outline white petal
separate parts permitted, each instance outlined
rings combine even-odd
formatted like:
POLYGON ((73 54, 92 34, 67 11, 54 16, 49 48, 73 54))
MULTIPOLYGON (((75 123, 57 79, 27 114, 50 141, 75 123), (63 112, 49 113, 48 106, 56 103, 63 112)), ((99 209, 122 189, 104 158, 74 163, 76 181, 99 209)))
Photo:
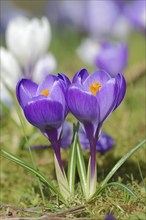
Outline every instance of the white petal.
POLYGON ((14 19, 8 24, 8 26, 6 32, 6 42, 8 47, 11 51, 16 57, 20 63, 24 68, 34 64, 47 50, 51 39, 51 30, 49 22, 46 17, 39 20, 39 19, 35 18, 31 20, 30 20, 25 17, 18 17, 14 19))
POLYGON ((16 84, 21 75, 21 71, 19 65, 17 61, 11 52, 2 47, 0 49, 0 53, 1 63, 0 72, 2 79, 2 81, 6 83, 9 88, 14 89, 15 89, 16 84))

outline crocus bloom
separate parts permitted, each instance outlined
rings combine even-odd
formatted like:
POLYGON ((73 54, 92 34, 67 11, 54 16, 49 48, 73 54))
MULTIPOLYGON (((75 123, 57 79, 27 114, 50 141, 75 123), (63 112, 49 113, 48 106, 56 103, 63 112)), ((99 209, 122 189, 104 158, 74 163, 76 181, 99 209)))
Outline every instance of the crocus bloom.
POLYGON ((11 52, 2 47, 0 49, 1 65, 0 69, 1 79, 1 83, 0 81, 1 86, 0 91, 1 89, 1 101, 7 105, 10 105, 12 102, 11 96, 10 95, 6 87, 6 86, 9 87, 10 90, 14 90, 15 88, 16 82, 18 81, 21 70, 17 62, 17 61, 11 52), (12 75, 12 70, 13 72, 13 77, 11 77, 12 75))
POLYGON ((22 108, 24 112, 26 119, 33 125, 39 128, 44 135, 49 139, 51 143, 54 148, 55 154, 61 169, 62 169, 62 166, 60 152, 60 139, 62 130, 62 126, 65 118, 68 112, 68 109, 65 98, 66 89, 70 83, 68 78, 62 74, 58 74, 58 76, 52 75, 47 75, 46 77, 40 85, 38 85, 30 80, 26 79, 21 79, 18 83, 16 89, 16 93, 18 101, 22 108))
POLYGON ((69 108, 72 113, 80 122, 83 127, 84 131, 85 131, 90 144, 91 160, 91 182, 94 178, 96 167, 95 155, 96 151, 96 145, 101 128, 103 123, 109 116, 119 105, 123 99, 125 94, 126 88, 126 83, 124 78, 121 74, 117 74, 115 78, 112 78, 109 74, 104 71, 100 70, 93 73, 89 75, 86 69, 83 69, 76 73, 73 79, 72 83, 69 87, 67 95, 67 100, 69 108))
POLYGON ((19 62, 26 76, 30 75, 31 72, 33 68, 34 63, 43 55, 45 54, 48 48, 51 38, 51 31, 49 21, 44 17, 40 20, 36 18, 29 20, 28 18, 22 17, 18 17, 14 19, 8 24, 8 26, 6 32, 6 43, 8 48, 15 56, 19 62))
POLYGON ((95 61, 97 66, 101 69, 103 69, 109 73, 112 77, 115 77, 117 73, 122 72, 125 68, 127 66, 128 56, 128 49, 126 44, 124 43, 114 44, 107 42, 106 42, 102 44, 100 49, 97 54, 96 59, 95 61))

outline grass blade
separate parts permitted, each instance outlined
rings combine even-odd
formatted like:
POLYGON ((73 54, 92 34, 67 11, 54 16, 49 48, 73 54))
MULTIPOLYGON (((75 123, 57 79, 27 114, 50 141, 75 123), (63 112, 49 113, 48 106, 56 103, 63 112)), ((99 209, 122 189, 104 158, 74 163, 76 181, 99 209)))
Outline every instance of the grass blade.
POLYGON ((146 140, 143 140, 142 142, 132 149, 121 158, 112 169, 109 173, 104 180, 101 185, 101 188, 105 186, 107 183, 112 177, 115 173, 124 163, 130 156, 133 156, 131 155, 137 151, 137 150, 141 148, 146 141, 146 140))
POLYGON ((114 185, 124 189, 124 190, 128 192, 131 196, 136 197, 136 194, 128 187, 126 185, 119 182, 111 182, 113 183, 108 183, 106 186, 106 187, 114 185))
POLYGON ((68 180, 70 193, 73 195, 74 193, 75 177, 76 166, 77 154, 76 150, 77 144, 77 133, 76 131, 74 138, 74 140, 69 152, 68 172, 68 180))
MULTIPOLYGON (((18 164, 27 170, 31 173, 36 176, 46 185, 57 195, 61 196, 61 195, 54 185, 53 185, 49 179, 45 179, 47 178, 39 171, 35 169, 30 165, 26 162, 22 160, 7 152, 3 150, 1 150, 1 155, 6 158, 18 164)), ((62 197, 60 200, 63 202, 62 197)))

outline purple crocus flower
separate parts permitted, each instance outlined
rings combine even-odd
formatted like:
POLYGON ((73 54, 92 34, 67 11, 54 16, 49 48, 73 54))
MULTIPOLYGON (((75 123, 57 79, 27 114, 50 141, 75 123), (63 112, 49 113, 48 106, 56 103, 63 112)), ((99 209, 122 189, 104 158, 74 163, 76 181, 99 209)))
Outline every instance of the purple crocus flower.
POLYGON ((22 108, 24 112, 26 119, 33 125, 39 128, 44 135, 49 139, 51 143, 54 148, 55 154, 61 169, 62 169, 62 166, 60 152, 60 140, 62 129, 62 125, 66 116, 68 112, 68 108, 66 102, 66 90, 70 83, 69 79, 63 74, 58 74, 58 76, 52 75, 47 75, 40 85, 37 84, 28 79, 21 79, 18 83, 16 89, 16 93, 18 101, 22 108))
MULTIPOLYGON (((114 146, 115 142, 113 138, 109 135, 104 132, 101 132, 101 133, 98 140, 96 144, 96 150, 102 154, 103 154, 108 151, 114 146)), ((82 150, 86 150, 90 148, 90 144, 88 139, 87 138, 86 134, 82 128, 80 128, 79 131, 78 136, 79 134, 79 139, 81 146, 84 149, 82 150)))
POLYGON ((96 162, 95 157, 96 149, 96 145, 103 122, 109 117, 109 116, 119 105, 123 99, 125 94, 126 88, 126 83, 124 78, 121 74, 117 74, 115 78, 112 78, 109 74, 102 70, 98 70, 93 73, 89 75, 86 69, 83 69, 76 73, 73 79, 72 84, 68 87, 67 100, 69 108, 72 113, 80 122, 86 134, 90 144, 91 162, 91 182, 94 177, 96 169, 96 162))
POLYGON ((145 0, 135 0, 130 3, 126 5, 124 10, 125 14, 129 19, 133 25, 135 27, 145 32, 146 32, 146 7, 145 3, 146 4, 145 0))
POLYGON ((109 73, 112 77, 115 77, 117 74, 118 73, 123 71, 127 65, 128 57, 128 49, 126 44, 125 43, 113 44, 108 42, 104 42, 106 43, 101 44, 101 47, 97 54, 96 58, 95 59, 96 65, 101 69, 103 69, 109 73))

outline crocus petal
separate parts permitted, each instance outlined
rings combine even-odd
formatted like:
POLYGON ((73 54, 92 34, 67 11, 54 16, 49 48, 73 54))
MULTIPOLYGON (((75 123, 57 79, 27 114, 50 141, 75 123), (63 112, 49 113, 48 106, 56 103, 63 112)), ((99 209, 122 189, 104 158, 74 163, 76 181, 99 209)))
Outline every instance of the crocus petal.
POLYGON ((57 76, 49 74, 49 75, 46 76, 42 82, 38 87, 36 94, 36 95, 40 95, 42 91, 48 89, 50 91, 52 87, 54 82, 57 80, 57 76))
POLYGON ((33 125, 41 129, 41 130, 54 128, 58 128, 60 127, 62 123, 64 118, 63 114, 63 110, 62 105, 58 102, 46 99, 44 100, 33 101, 26 105, 24 109, 24 113, 28 121, 33 125))
POLYGON ((102 86, 111 78, 105 71, 99 70, 101 71, 97 71, 89 75, 86 79, 83 84, 87 91, 89 91, 90 85, 93 83, 99 82, 103 85, 102 86))
POLYGON ((62 73, 58 73, 58 78, 62 80, 64 83, 66 87, 67 89, 70 84, 71 84, 69 78, 67 76, 62 73))
POLYGON ((122 74, 118 74, 116 78, 118 85, 119 89, 117 102, 115 108, 115 109, 119 106, 123 99, 125 95, 126 91, 126 83, 125 79, 122 74))
POLYGON ((118 91, 118 87, 115 81, 115 79, 110 79, 112 80, 109 80, 107 84, 103 87, 101 89, 97 94, 96 96, 97 98, 97 102, 99 103, 100 115, 100 122, 102 123, 109 115, 113 110, 116 104, 118 91))
POLYGON ((84 91, 74 86, 71 86, 68 91, 68 94, 67 99, 68 105, 70 110, 77 119, 81 122, 93 122, 98 120, 99 116, 99 111, 97 102, 96 97, 95 97, 84 91))
POLYGON ((86 69, 81 69, 81 70, 77 72, 73 78, 72 83, 83 83, 85 80, 89 75, 86 69))
POLYGON ((18 101, 22 108, 26 107, 25 106, 28 102, 29 100, 30 102, 31 98, 35 96, 38 86, 37 84, 28 79, 21 79, 18 83, 16 87, 16 94, 18 101))
POLYGON ((51 99, 60 103, 61 103, 62 106, 64 111, 64 116, 66 116, 67 112, 67 108, 68 110, 66 103, 64 91, 64 88, 61 81, 57 80, 59 81, 54 82, 51 92, 48 97, 48 98, 52 98, 51 99))

